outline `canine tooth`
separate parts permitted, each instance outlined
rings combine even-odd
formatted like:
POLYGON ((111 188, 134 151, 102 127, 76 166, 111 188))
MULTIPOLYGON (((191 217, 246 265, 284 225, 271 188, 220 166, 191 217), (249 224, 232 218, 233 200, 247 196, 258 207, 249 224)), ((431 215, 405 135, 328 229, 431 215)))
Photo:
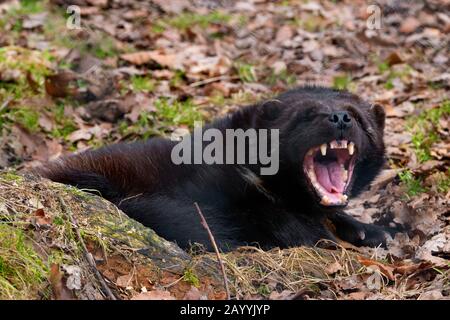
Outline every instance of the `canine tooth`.
POLYGON ((326 195, 322 197, 321 204, 327 205, 330 204, 330 198, 329 200, 328 195, 327 197, 326 195))
POLYGON ((348 178, 348 171, 344 169, 342 173, 342 177, 344 182, 346 182, 348 178))
POLYGON ((325 156, 327 152, 327 144, 322 144, 320 147, 321 152, 322 156, 325 156))
POLYGON ((348 149, 349 155, 353 155, 354 153, 354 143, 352 142, 350 142, 348 146, 348 149))
POLYGON ((342 195, 341 198, 342 201, 345 202, 348 200, 348 196, 346 195, 342 195))

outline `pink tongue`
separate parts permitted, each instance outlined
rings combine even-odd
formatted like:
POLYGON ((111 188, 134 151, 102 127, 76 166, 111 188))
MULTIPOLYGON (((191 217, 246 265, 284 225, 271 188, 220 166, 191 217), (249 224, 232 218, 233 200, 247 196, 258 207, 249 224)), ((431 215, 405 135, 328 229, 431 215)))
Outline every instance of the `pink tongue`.
POLYGON ((342 170, 338 162, 332 162, 325 165, 319 163, 315 163, 315 171, 317 178, 318 182, 330 193, 337 192, 342 193, 344 190, 345 184, 342 178, 342 170))

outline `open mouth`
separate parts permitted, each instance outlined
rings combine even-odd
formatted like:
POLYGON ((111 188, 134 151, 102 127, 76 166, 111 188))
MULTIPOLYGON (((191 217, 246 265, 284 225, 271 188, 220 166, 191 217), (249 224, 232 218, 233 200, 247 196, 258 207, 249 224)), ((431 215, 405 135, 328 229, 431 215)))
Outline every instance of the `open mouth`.
POLYGON ((346 140, 335 140, 310 149, 305 156, 303 164, 304 170, 313 188, 321 199, 320 203, 325 206, 337 206, 346 204, 348 198, 346 192, 352 177, 356 155, 355 144, 346 140))

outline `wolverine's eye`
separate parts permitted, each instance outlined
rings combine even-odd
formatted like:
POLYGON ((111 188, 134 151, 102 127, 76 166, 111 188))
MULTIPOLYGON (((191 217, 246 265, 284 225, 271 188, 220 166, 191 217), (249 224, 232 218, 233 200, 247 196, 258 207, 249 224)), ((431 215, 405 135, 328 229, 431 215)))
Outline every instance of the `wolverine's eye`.
POLYGON ((319 109, 318 111, 317 107, 310 107, 303 112, 299 112, 297 115, 297 121, 304 122, 308 122, 313 121, 319 114, 319 109))

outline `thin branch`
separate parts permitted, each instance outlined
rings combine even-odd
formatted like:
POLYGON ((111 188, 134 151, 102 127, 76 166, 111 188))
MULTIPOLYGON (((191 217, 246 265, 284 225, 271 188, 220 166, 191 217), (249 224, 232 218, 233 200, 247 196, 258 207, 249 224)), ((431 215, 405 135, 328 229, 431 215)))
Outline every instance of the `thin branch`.
POLYGON ((0 112, 1 112, 5 109, 6 109, 9 104, 13 99, 11 98, 7 98, 2 104, 0 107, 0 112))
POLYGON ((223 262, 220 255, 218 248, 213 235, 199 206, 196 201, 194 204, 200 217, 202 225, 206 230, 207 232, 215 252, 220 266, 223 277, 225 289, 226 290, 227 300, 230 300, 230 293, 228 285, 228 280, 223 262))
POLYGON ((96 277, 100 283, 105 294, 112 300, 117 300, 117 297, 113 293, 109 287, 101 274, 97 268, 95 261, 90 253, 89 253, 82 237, 79 230, 79 227, 76 220, 73 216, 69 207, 65 203, 61 196, 59 196, 59 200, 65 211, 70 221, 78 239, 82 247, 83 252, 86 259, 92 270, 93 270, 96 277))
POLYGON ((221 75, 223 76, 219 76, 211 78, 206 79, 192 83, 188 86, 192 87, 196 87, 219 81, 226 80, 231 80, 240 78, 236 76, 235 77, 231 77, 226 75, 221 75))

